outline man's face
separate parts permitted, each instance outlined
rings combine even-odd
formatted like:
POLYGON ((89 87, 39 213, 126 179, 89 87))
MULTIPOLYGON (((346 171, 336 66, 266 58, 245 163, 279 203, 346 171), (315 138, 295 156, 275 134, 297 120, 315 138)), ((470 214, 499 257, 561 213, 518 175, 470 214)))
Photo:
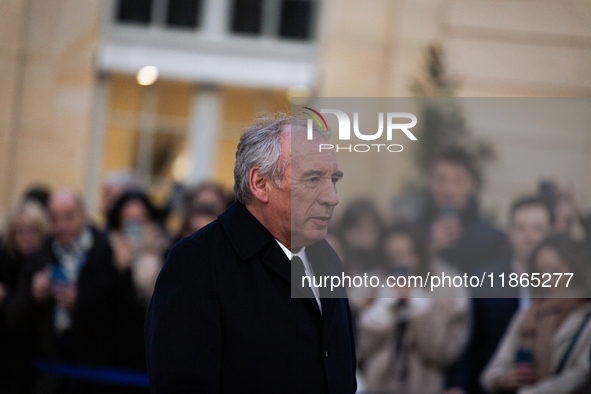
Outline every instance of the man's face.
POLYGON ((474 182, 471 175, 467 169, 461 165, 446 161, 441 160, 434 163, 430 176, 429 183, 429 187, 436 204, 440 208, 452 208, 460 210, 465 208, 471 195, 474 193, 474 182))
POLYGON ((409 268, 412 272, 416 272, 419 267, 419 257, 416 252, 411 237, 405 234, 392 234, 387 236, 384 242, 384 251, 387 263, 393 266, 403 266, 409 268))
POLYGON ((371 252, 376 248, 380 237, 380 230, 379 225, 373 215, 369 213, 365 213, 357 219, 357 222, 346 230, 343 235, 349 249, 354 250, 359 250, 371 252))
POLYGON ((551 227, 549 214, 546 208, 540 205, 529 205, 518 209, 514 212, 510 226, 509 235, 513 250, 517 258, 524 263, 528 260, 535 247, 550 233, 551 227))
POLYGON ((297 132, 292 134, 288 125, 282 143, 284 152, 290 152, 291 159, 288 163, 282 182, 284 189, 271 189, 269 201, 270 207, 280 214, 278 216, 291 235, 291 245, 293 250, 312 244, 325 238, 334 207, 339 203, 336 191, 336 183, 342 176, 337 164, 336 157, 332 151, 319 152, 319 143, 327 142, 319 139, 307 140, 305 133, 297 132))
POLYGON ((50 203, 49 211, 52 227, 53 234, 61 246, 68 247, 80 236, 85 226, 86 218, 83 210, 76 201, 75 198, 60 197, 50 203))
POLYGON ((131 200, 125 204, 121 211, 121 220, 122 226, 129 223, 133 223, 144 224, 150 221, 150 216, 146 207, 143 203, 138 200, 131 200))

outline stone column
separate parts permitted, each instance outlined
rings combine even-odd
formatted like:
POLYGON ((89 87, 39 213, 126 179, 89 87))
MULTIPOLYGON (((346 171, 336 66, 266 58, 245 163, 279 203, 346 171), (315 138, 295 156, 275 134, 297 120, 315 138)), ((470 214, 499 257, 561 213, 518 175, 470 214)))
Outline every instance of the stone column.
POLYGON ((188 138, 188 155, 191 165, 191 170, 187 179, 187 184, 193 184, 212 179, 215 168, 214 167, 216 157, 221 111, 221 94, 220 90, 217 86, 207 85, 203 85, 196 88, 193 101, 192 114, 188 138))

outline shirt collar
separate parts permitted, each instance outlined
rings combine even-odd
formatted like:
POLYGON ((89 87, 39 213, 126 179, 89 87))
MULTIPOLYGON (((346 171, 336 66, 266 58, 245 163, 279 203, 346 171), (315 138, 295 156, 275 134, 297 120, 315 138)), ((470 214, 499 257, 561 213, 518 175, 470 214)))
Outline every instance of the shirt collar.
POLYGON ((58 256, 62 256, 69 255, 76 256, 85 253, 92 248, 93 244, 93 238, 92 233, 89 227, 85 226, 82 232, 78 238, 67 248, 59 244, 55 238, 53 240, 53 249, 54 253, 58 256))
POLYGON ((304 260, 305 254, 305 248, 307 247, 302 247, 297 253, 293 253, 285 246, 279 241, 276 238, 275 240, 279 245, 286 255, 290 261, 292 260, 293 256, 297 256, 301 258, 300 259, 304 260))

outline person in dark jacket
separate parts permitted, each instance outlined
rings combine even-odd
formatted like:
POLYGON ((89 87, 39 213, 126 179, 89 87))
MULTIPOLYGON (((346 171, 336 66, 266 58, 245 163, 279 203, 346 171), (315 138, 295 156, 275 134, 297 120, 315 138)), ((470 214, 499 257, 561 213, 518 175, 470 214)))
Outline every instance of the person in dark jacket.
POLYGON ((164 231, 157 223, 158 211, 145 193, 136 191, 124 192, 116 201, 108 217, 107 237, 113 250, 114 264, 121 275, 131 275, 135 298, 128 306, 128 313, 122 317, 119 323, 119 334, 127 339, 122 345, 120 354, 125 357, 127 366, 137 369, 146 370, 146 365, 143 327, 146 313, 156 280, 157 276, 161 269, 169 249, 170 242, 164 231))
POLYGON ((295 286, 300 274, 339 275, 343 270, 338 256, 324 239, 333 209, 338 202, 335 184, 341 176, 333 151, 318 152, 318 143, 326 140, 318 134, 313 140, 306 140, 306 122, 285 116, 260 119, 242 135, 236 156, 235 187, 237 202, 227 209, 217 220, 176 244, 171 251, 158 279, 145 324, 146 349, 152 393, 354 393, 356 389, 356 360, 350 307, 346 298, 327 298, 325 289, 295 286), (292 297, 292 291, 309 291, 304 298, 292 297))
MULTIPOLYGON (((478 381, 474 381, 475 375, 481 372, 492 357, 516 312, 527 309, 531 301, 530 288, 505 286, 501 287, 497 278, 496 286, 477 289, 475 293, 473 332, 465 367, 466 375, 470 377, 470 389, 474 392, 485 392, 478 381)), ((527 264, 533 251, 537 246, 552 230, 553 214, 548 204, 541 198, 534 196, 526 196, 517 199, 510 208, 508 235, 511 248, 511 252, 505 260, 495 262, 484 267, 477 275, 488 274, 492 273, 495 278, 504 273, 507 279, 512 272, 521 275, 528 272, 527 264)))
POLYGON ((503 232, 481 217, 476 196, 476 171, 473 157, 464 149, 458 146, 452 145, 439 150, 432 159, 429 177, 429 194, 419 219, 420 226, 426 231, 430 241, 430 246, 434 254, 453 266, 461 272, 469 275, 480 268, 505 256, 509 249, 507 239, 503 232))
MULTIPOLYGON (((474 159, 470 153, 460 146, 452 145, 441 149, 432 157, 429 178, 429 193, 418 221, 430 240, 430 248, 432 253, 455 268, 462 274, 472 275, 481 272, 485 267, 508 260, 510 248, 505 234, 480 216, 476 194, 477 177, 474 159)), ((471 338, 464 354, 448 373, 448 388, 455 389, 452 393, 479 393, 479 375, 496 346, 515 309, 513 305, 508 312, 504 307, 504 300, 477 298, 472 301, 473 326, 471 338), (494 316, 494 321, 500 323, 501 331, 500 335, 489 335, 486 331, 490 326, 479 326, 478 321, 494 316), (481 349, 493 349, 488 350, 483 353, 481 349)))
POLYGON ((49 234, 49 221, 45 208, 35 201, 27 200, 17 206, 9 220, 6 243, 0 240, 0 355, 0 393, 27 393, 31 391, 31 377, 33 373, 31 362, 31 344, 22 333, 12 328, 9 323, 6 309, 15 293, 16 286, 24 268, 26 258, 38 249, 49 234))
MULTIPOLYGON (((118 351, 121 339, 117 331, 117 325, 126 313, 124 307, 133 295, 130 276, 120 275, 114 266, 112 250, 104 237, 95 229, 88 225, 81 199, 72 193, 63 191, 56 194, 50 199, 49 210, 53 234, 40 249, 26 259, 25 267, 10 303, 6 306, 8 319, 15 328, 27 333, 34 346, 35 356, 43 361, 72 363, 87 366, 117 366, 121 358, 118 351)), ((110 387, 97 384, 79 382, 41 374, 36 385, 43 393, 112 392, 110 387)))

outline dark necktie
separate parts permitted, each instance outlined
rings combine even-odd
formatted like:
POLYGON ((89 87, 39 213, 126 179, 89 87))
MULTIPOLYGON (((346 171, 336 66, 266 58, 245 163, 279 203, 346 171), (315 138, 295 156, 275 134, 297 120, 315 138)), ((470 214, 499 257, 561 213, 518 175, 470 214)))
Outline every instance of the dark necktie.
POLYGON ((305 271, 304 265, 302 259, 299 257, 294 255, 291 260, 291 270, 292 290, 298 291, 304 294, 306 298, 311 298, 316 305, 316 299, 313 292, 311 286, 313 279, 311 276, 309 280, 306 278, 302 280, 303 277, 307 275, 305 271))
MULTIPOLYGON (((297 256, 293 256, 291 260, 291 268, 292 284, 300 288, 302 284, 302 277, 306 275, 304 266, 303 262, 301 258, 297 256)), ((306 282, 306 286, 308 282, 306 278, 305 284, 306 282)))

